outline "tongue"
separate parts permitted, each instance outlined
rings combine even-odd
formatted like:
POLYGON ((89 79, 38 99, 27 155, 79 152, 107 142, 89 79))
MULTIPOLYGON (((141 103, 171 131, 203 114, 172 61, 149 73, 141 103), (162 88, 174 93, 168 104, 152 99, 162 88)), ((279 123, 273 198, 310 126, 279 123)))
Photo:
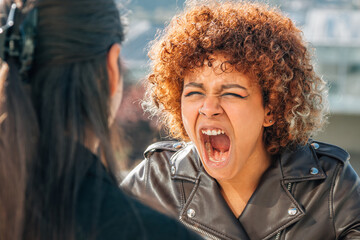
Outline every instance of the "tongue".
POLYGON ((229 137, 224 134, 220 134, 222 135, 210 136, 210 142, 213 148, 221 152, 225 152, 229 150, 230 146, 230 141, 229 137))

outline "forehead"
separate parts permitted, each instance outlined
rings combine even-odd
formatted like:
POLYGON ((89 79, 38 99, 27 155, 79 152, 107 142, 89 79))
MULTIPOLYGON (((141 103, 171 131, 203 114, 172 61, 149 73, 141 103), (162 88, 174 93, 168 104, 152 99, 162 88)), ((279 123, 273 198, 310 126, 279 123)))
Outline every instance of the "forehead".
POLYGON ((230 64, 225 56, 220 54, 219 54, 209 56, 209 60, 205 60, 203 66, 187 71, 184 75, 184 84, 191 82, 194 82, 206 84, 216 84, 237 83, 249 87, 253 85, 254 79, 243 72, 238 71, 234 66, 230 64))

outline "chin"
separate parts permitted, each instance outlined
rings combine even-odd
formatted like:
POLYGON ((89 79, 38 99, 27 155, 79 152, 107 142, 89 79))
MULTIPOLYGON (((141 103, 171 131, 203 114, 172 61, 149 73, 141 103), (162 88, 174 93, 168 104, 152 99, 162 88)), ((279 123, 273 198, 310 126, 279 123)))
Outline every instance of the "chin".
POLYGON ((209 167, 204 165, 205 171, 213 178, 219 181, 224 181, 233 179, 233 178, 235 174, 233 170, 235 169, 230 169, 225 167, 220 169, 218 168, 209 168, 209 167))

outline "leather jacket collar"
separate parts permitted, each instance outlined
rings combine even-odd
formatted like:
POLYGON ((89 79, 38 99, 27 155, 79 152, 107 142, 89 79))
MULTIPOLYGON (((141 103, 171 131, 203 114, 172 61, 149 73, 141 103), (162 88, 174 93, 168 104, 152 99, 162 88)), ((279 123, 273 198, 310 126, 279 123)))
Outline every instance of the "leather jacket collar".
POLYGON ((195 185, 186 200, 186 204, 181 213, 180 219, 186 224, 191 225, 198 224, 204 226, 212 226, 211 231, 218 233, 223 233, 223 239, 232 239, 232 236, 241 236, 241 224, 245 228, 247 233, 254 239, 269 239, 288 226, 300 220, 306 213, 302 206, 297 201, 291 193, 292 183, 303 181, 309 181, 325 179, 326 175, 319 163, 314 149, 308 145, 299 148, 295 151, 290 151, 284 152, 264 174, 256 190, 250 199, 239 219, 235 217, 223 198, 216 180, 209 176, 203 168, 195 147, 192 143, 188 143, 183 149, 175 153, 171 159, 171 163, 172 179, 177 179, 191 181, 195 185), (214 214, 208 213, 216 209, 214 214), (232 231, 224 233, 224 229, 232 231), (264 225, 259 223, 274 223, 264 225))
MULTIPOLYGON (((281 175, 281 179, 285 181, 285 183, 309 180, 321 179, 326 177, 324 171, 320 166, 314 149, 308 145, 303 146, 299 146, 296 151, 285 151, 274 164, 280 166, 281 175), (314 168, 318 169, 318 173, 316 175, 310 170, 314 168)), ((182 143, 183 149, 175 153, 171 158, 171 165, 174 166, 174 172, 172 175, 172 179, 181 179, 195 182, 196 178, 195 177, 199 172, 204 170, 196 149, 193 143, 189 142, 190 143, 182 143)), ((346 152, 340 152, 336 154, 332 154, 332 157, 339 159, 348 159, 349 157, 346 152)), ((323 147, 322 152, 330 152, 323 147)), ((275 167, 273 166, 269 168, 275 167)))
POLYGON ((273 163, 263 175, 257 188, 248 202, 240 217, 236 218, 221 195, 220 188, 216 180, 209 176, 203 168, 196 149, 192 143, 161 142, 152 144, 145 152, 145 160, 132 171, 121 184, 124 190, 140 199, 156 209, 177 218, 184 224, 207 238, 231 240, 262 239, 341 239, 345 236, 352 238, 360 236, 359 208, 360 180, 348 162, 349 156, 343 149, 329 144, 311 141, 307 144, 292 151, 285 151, 274 159, 273 163))

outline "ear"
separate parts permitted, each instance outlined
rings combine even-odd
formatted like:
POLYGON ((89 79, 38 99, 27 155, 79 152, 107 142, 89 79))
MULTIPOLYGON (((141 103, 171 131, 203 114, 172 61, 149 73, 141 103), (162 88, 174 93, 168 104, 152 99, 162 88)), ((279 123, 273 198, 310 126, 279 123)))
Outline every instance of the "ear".
POLYGON ((107 54, 107 67, 109 82, 110 97, 113 97, 116 92, 119 85, 120 77, 120 72, 118 63, 119 59, 120 52, 121 48, 119 43, 114 43, 111 47, 107 54))
POLYGON ((274 124, 274 120, 273 115, 271 110, 268 106, 266 107, 265 108, 264 114, 265 113, 263 126, 266 127, 272 126, 274 124))

